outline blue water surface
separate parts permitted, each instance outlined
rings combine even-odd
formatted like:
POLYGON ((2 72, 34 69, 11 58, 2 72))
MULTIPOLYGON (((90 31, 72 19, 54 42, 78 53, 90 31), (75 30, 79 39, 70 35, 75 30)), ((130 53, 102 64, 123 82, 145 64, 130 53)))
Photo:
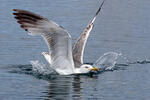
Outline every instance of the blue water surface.
POLYGON ((0 0, 0 100, 149 100, 150 96, 150 63, 150 15, 149 11, 150 7, 150 0, 106 0, 103 6, 102 10, 100 14, 97 18, 93 29, 88 40, 85 51, 84 56, 84 63, 92 63, 96 61, 100 56, 107 52, 117 52, 122 54, 122 57, 118 58, 117 64, 116 65, 117 69, 110 71, 105 71, 99 74, 91 76, 85 75, 76 75, 62 76, 54 74, 47 76, 43 76, 32 72, 32 67, 30 63, 31 60, 38 60, 44 63, 46 63, 44 58, 41 54, 41 52, 48 51, 48 49, 44 41, 41 37, 33 37, 28 35, 24 30, 20 28, 16 21, 13 17, 12 13, 14 8, 28 10, 42 15, 50 19, 63 26, 71 35, 74 43, 76 39, 80 34, 93 16, 103 0, 0 0))

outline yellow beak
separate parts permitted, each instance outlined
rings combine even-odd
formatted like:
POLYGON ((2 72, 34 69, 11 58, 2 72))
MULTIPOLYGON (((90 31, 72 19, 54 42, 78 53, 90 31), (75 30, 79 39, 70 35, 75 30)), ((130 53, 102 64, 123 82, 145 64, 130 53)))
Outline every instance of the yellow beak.
POLYGON ((97 71, 100 70, 96 67, 94 67, 90 70, 95 71, 97 71))

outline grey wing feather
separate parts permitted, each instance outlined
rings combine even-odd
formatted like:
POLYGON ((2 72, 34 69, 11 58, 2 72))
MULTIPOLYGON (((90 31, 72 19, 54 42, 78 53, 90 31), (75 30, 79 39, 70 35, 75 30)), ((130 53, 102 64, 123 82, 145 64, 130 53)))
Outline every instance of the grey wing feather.
POLYGON ((105 0, 104 0, 100 6, 94 17, 87 26, 86 28, 79 37, 76 41, 73 47, 72 54, 73 52, 73 58, 75 66, 76 67, 80 67, 83 63, 83 56, 85 45, 89 36, 90 33, 94 25, 94 22, 102 7, 102 5, 103 5, 105 0))
POLYGON ((18 23, 20 23, 22 28, 26 30, 29 34, 34 35, 41 35, 45 40, 50 49, 51 60, 52 65, 56 70, 59 69, 68 69, 68 71, 70 71, 71 74, 74 69, 74 65, 72 55, 72 48, 71 37, 69 33, 63 28, 59 26, 59 25, 52 21, 48 20, 48 19, 41 16, 28 11, 16 9, 13 10, 16 12, 12 13, 15 15, 15 19, 16 18, 18 23))

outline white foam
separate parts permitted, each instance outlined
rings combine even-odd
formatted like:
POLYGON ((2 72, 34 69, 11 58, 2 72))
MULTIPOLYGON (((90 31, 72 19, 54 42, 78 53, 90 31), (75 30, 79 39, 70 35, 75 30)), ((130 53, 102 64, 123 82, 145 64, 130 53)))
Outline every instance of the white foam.
POLYGON ((99 69, 108 70, 113 70, 115 66, 117 58, 122 55, 121 53, 111 52, 106 52, 108 53, 104 53, 94 64, 94 66, 101 68, 99 69))
POLYGON ((51 69, 50 65, 42 64, 44 63, 37 61, 39 60, 34 60, 36 61, 30 61, 30 62, 32 66, 32 70, 37 73, 40 74, 41 74, 45 75, 50 74, 54 72, 52 68, 51 69))

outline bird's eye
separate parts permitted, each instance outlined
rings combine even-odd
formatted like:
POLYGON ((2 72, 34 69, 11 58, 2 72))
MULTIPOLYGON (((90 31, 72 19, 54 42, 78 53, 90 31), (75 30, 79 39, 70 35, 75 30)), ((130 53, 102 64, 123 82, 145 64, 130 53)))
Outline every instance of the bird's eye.
POLYGON ((88 68, 86 65, 85 68, 88 68))

